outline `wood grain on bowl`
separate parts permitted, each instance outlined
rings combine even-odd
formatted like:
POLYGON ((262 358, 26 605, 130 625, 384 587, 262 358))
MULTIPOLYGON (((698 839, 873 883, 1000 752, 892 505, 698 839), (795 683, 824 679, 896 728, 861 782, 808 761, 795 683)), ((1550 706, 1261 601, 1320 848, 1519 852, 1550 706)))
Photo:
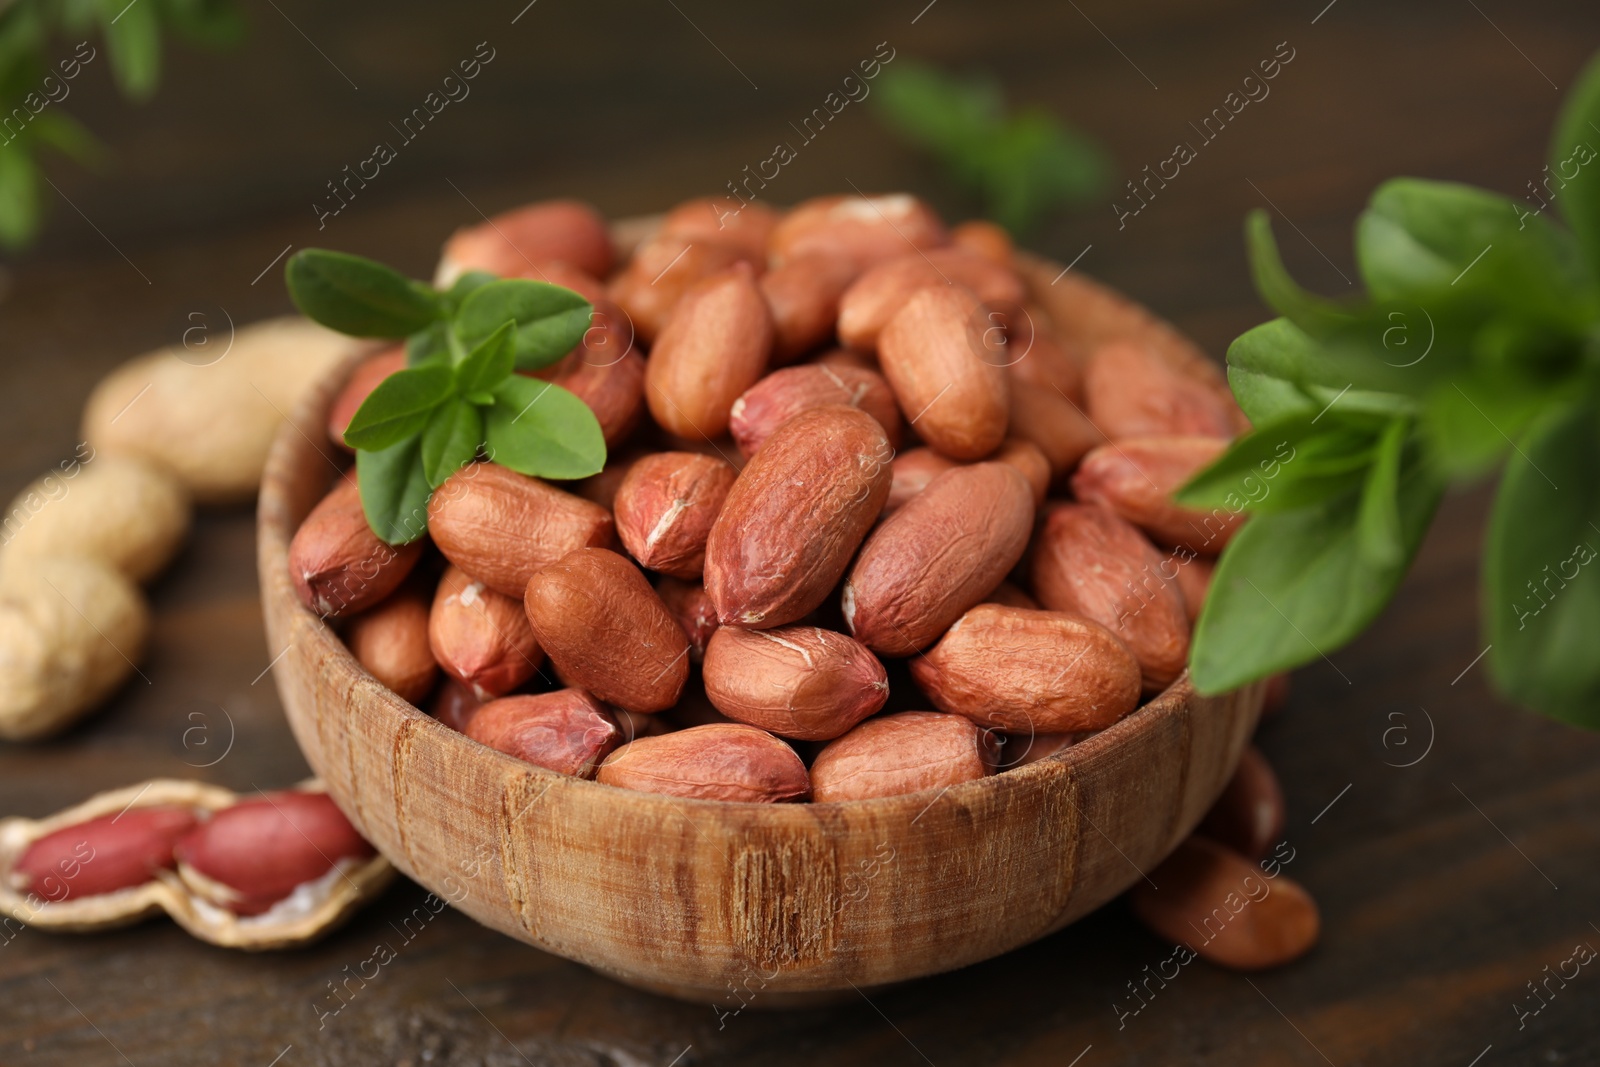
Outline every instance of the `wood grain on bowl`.
MULTIPOLYGON (((1203 698, 1183 678, 1111 728, 1029 766, 936 791, 840 803, 770 804, 711 802, 621 789, 544 770, 483 746, 417 710, 375 681, 295 593, 287 565, 288 541, 335 477, 327 459, 312 444, 355 360, 322 384, 277 437, 261 491, 258 548, 262 593, 276 680, 292 729, 306 757, 355 826, 405 873, 490 928, 641 987, 687 998, 721 1001, 753 975, 761 976, 764 1005, 794 1003, 834 991, 885 985, 972 964, 1040 938, 1109 901, 1151 870, 1191 832, 1228 781, 1260 713, 1261 686, 1203 698)), ((1142 309, 1074 272, 1052 287, 1060 266, 1019 255, 1033 294, 1061 322, 1089 307, 1094 316, 1073 328, 1086 339, 1141 335, 1177 364, 1203 359, 1190 343, 1142 309)), ((632 235, 649 227, 628 221, 618 225, 632 235)))

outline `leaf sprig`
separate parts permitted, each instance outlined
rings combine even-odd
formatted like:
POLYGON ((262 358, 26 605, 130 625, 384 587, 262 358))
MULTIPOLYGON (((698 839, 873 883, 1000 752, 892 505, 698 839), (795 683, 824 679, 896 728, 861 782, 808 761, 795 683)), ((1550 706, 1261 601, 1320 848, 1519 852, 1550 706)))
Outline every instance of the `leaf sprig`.
POLYGON ((426 533, 427 505, 433 491, 462 466, 481 456, 522 473, 552 479, 577 479, 597 473, 605 463, 605 442, 597 419, 584 401, 558 385, 521 374, 550 366, 578 346, 590 324, 592 306, 574 291, 546 283, 468 271, 447 290, 436 290, 374 261, 338 252, 307 248, 291 257, 285 269, 289 294, 302 312, 321 324, 355 337, 407 339, 407 367, 383 380, 356 411, 343 437, 357 452, 357 478, 368 524, 388 544, 408 543, 426 533))
POLYGON ((1245 228, 1255 281, 1263 298, 1283 316, 1241 335, 1228 350, 1229 384, 1255 428, 1179 493, 1180 502, 1254 513, 1222 555, 1192 644, 1191 673, 1201 691, 1218 692, 1322 657, 1356 636, 1393 598, 1447 484, 1475 479, 1505 464, 1483 556, 1482 613, 1493 678, 1505 694, 1553 717, 1600 728, 1600 567, 1588 567, 1600 546, 1600 57, 1595 57, 1561 110, 1550 148, 1553 201, 1517 201, 1466 185, 1401 178, 1380 186, 1357 224, 1354 250, 1366 293, 1354 301, 1330 301, 1302 290, 1283 268, 1265 214, 1253 213, 1245 228), (1267 488, 1254 496, 1242 488, 1251 477, 1267 488), (1551 205, 1566 217, 1570 230, 1552 221, 1551 205), (1269 456, 1278 464, 1264 481, 1269 456))
POLYGON ((983 76, 960 78, 911 59, 883 71, 876 108, 885 123, 913 144, 937 156, 956 183, 982 196, 986 213, 1016 235, 1024 234, 1052 209, 1085 201, 1108 184, 1111 167, 1104 151, 1088 137, 1066 125, 1046 109, 1034 107, 1008 114, 998 83, 983 76))

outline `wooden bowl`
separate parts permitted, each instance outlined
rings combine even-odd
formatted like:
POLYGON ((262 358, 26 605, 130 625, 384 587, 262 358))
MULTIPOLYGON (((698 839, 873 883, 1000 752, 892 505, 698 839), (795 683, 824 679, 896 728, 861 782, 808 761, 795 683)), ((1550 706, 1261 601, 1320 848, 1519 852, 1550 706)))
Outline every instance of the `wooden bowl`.
MULTIPOLYGON (((941 791, 843 803, 769 805, 696 801, 625 790, 549 772, 485 747, 420 712, 367 675, 332 630, 301 605, 291 584, 286 553, 293 533, 336 474, 325 435, 327 406, 351 368, 349 364, 321 385, 278 435, 264 476, 258 521, 261 588, 274 675, 291 727, 306 758, 354 825, 405 874, 490 928, 636 986, 688 999, 774 1008, 946 971, 998 955, 1051 933, 1111 900, 1159 863, 1197 824, 1229 778, 1260 714, 1261 685, 1214 698, 1197 695, 1185 677, 1118 724, 1041 762, 941 791)), ((1178 332, 1083 275, 1031 257, 1022 265, 1037 298, 1071 340, 1088 343, 1133 335, 1222 386, 1216 369, 1178 332)))

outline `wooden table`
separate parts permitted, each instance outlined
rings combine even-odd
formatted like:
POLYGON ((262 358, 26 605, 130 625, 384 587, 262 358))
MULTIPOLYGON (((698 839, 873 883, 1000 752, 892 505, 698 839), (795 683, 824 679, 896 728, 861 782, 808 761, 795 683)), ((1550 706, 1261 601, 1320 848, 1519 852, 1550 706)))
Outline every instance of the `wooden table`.
MULTIPOLYGON (((322 244, 378 256, 424 276, 449 227, 526 199, 576 193, 617 215, 653 210, 737 179, 876 49, 996 70, 1015 100, 1054 107, 1109 144, 1126 179, 1157 162, 1283 41, 1293 60, 1183 173, 1120 229, 1109 199, 1043 229, 1032 245, 1126 289, 1187 329, 1214 353, 1264 314, 1249 285, 1240 232, 1248 208, 1272 206, 1291 267, 1315 289, 1349 292, 1349 227, 1371 187, 1390 174, 1459 178, 1516 195, 1537 176, 1554 107, 1600 33, 1600 10, 1548 0, 1382 5, 1367 0, 1109 4, 944 3, 739 5, 697 0, 612 9, 552 2, 321 5, 288 0, 253 9, 248 45, 223 57, 175 52, 156 103, 129 109, 110 91, 103 57, 81 77, 69 106, 111 143, 118 167, 103 178, 57 165, 47 240, 0 276, 4 388, 0 489, 10 493, 73 449, 77 416, 90 385, 116 362, 203 323, 214 329, 288 309, 274 259, 288 245, 322 244), (320 234, 310 204, 483 41, 495 52, 464 100, 450 105, 320 234)), ((398 928, 424 894, 405 882, 317 948, 258 958, 209 949, 162 920, 92 938, 24 932, 0 946, 0 1064, 919 1064, 1482 1064, 1600 1063, 1600 976, 1584 971, 1520 1028, 1515 1005, 1581 941, 1600 946, 1600 739, 1508 707, 1488 690, 1476 614, 1476 557, 1488 496, 1482 489, 1448 499, 1397 603, 1365 637, 1297 675, 1292 703, 1259 737, 1288 789, 1292 868, 1323 907, 1323 943, 1300 964, 1249 978, 1196 963, 1119 1028, 1127 985, 1169 952, 1117 905, 1005 958, 824 1010, 732 1016, 641 994, 444 913, 408 942, 398 928), (398 956, 319 1029, 330 988, 382 941, 398 956)), ((0 747, 0 812, 43 815, 98 790, 158 775, 194 775, 241 790, 287 785, 305 773, 273 693, 255 591, 250 513, 205 513, 181 559, 154 587, 155 639, 143 673, 102 713, 50 744, 0 747)), ((916 188, 955 217, 970 209, 853 105, 804 148, 767 191, 778 202, 832 190, 916 188)))

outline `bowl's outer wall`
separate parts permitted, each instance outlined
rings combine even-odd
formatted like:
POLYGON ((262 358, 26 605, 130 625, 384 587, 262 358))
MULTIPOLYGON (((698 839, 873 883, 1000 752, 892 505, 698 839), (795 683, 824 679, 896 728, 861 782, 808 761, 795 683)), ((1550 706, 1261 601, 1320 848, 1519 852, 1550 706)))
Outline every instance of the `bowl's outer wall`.
MULTIPOLYGON (((1215 698, 1199 696, 1184 679, 1124 721, 1052 759, 944 791, 845 804, 757 805, 690 801, 614 788, 549 772, 487 749, 418 711, 369 677, 331 629, 299 604, 287 568, 288 539, 334 477, 322 436, 327 408, 355 359, 307 399, 277 439, 262 486, 258 550, 267 632, 282 702, 301 750, 353 823, 407 875, 487 926, 629 982, 674 994, 723 1002, 871 986, 906 980, 984 960, 1046 935, 1105 903, 1153 868, 1193 829, 1225 784, 1256 724, 1263 693, 1259 685, 1215 698)), ((1031 259, 1024 264, 1040 302, 1082 342, 1137 334, 1183 363, 1203 359, 1185 339, 1129 301, 1107 304, 1102 287, 1075 273, 1050 286, 1060 267, 1031 259), (1097 314, 1070 319, 1090 296, 1097 314)))

